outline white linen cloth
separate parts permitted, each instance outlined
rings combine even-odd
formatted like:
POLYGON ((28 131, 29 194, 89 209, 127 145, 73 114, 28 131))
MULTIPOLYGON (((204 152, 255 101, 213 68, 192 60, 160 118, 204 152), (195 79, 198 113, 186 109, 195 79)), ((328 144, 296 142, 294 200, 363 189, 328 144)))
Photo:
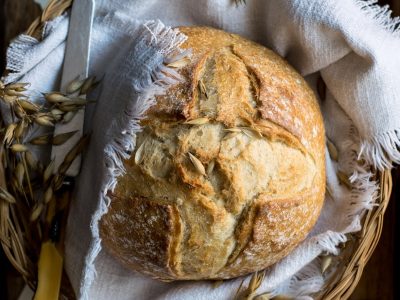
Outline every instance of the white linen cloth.
MULTIPOLYGON (((159 19, 167 26, 192 25, 211 26, 239 34, 269 47, 287 59, 315 88, 316 78, 321 75, 327 86, 327 97, 321 103, 327 135, 339 149, 339 162, 331 160, 327 154, 327 183, 331 196, 327 195, 322 214, 312 233, 293 253, 269 269, 257 293, 270 292, 274 295, 283 294, 300 299, 309 299, 311 294, 319 290, 334 269, 336 262, 327 274, 321 275, 319 254, 324 253, 338 254, 337 245, 347 239, 345 234, 360 229, 360 218, 367 208, 371 208, 377 193, 377 184, 370 179, 369 164, 383 170, 400 160, 398 131, 400 127, 400 34, 394 30, 398 21, 390 19, 388 10, 374 5, 376 1, 336 0, 307 0, 248 0, 246 5, 236 5, 230 0, 111 1, 99 0, 97 4, 91 52, 90 75, 105 76, 102 86, 90 96, 98 99, 96 106, 87 108, 84 130, 92 132, 92 139, 84 159, 68 221, 66 248, 66 268, 77 297, 86 299, 232 299, 243 278, 226 281, 217 288, 207 281, 162 283, 124 268, 102 249, 98 235, 97 222, 106 209, 107 200, 104 196, 104 182, 110 183, 106 188, 112 188, 112 183, 107 178, 118 174, 121 170, 106 168, 107 154, 120 155, 125 154, 108 148, 110 140, 121 138, 121 128, 128 126, 130 142, 122 138, 122 144, 128 149, 134 146, 135 123, 129 123, 123 114, 131 96, 138 103, 140 96, 132 81, 138 75, 120 71, 123 53, 131 54, 138 29, 146 20, 159 19), (338 169, 351 176, 354 188, 350 191, 339 183, 336 173, 338 169), (365 160, 364 166, 357 163, 358 155, 365 160), (121 95, 128 95, 128 98, 121 99, 121 95)), ((5 80, 30 82, 33 90, 44 92, 58 88, 67 31, 68 18, 64 16, 50 23, 45 30, 43 43, 21 35, 11 46, 8 53, 8 67, 12 72, 5 80)), ((132 57, 131 65, 139 63, 132 57)), ((157 87, 155 93, 163 91, 157 87)), ((1 113, 6 114, 4 106, 1 113)))

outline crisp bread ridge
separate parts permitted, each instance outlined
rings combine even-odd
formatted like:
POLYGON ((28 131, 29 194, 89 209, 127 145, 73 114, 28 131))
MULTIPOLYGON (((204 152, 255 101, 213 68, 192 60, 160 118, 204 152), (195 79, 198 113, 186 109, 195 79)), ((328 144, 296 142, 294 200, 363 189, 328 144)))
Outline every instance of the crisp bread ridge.
POLYGON ((205 27, 183 27, 179 30, 189 37, 182 47, 193 50, 190 63, 179 71, 186 80, 168 90, 147 113, 142 123, 144 130, 138 135, 136 151, 141 146, 142 155, 139 164, 134 162, 135 153, 125 163, 127 174, 119 178, 108 213, 102 218, 100 226, 103 245, 126 266, 161 280, 220 278, 231 278, 265 268, 282 259, 305 237, 317 220, 323 203, 325 187, 324 140, 323 122, 315 96, 302 77, 280 57, 264 47, 235 35, 205 27), (188 157, 189 152, 196 156, 206 168, 213 162, 215 166, 206 177, 198 173, 188 157), (186 125, 184 121, 207 117, 211 121, 201 125, 186 125), (238 132, 227 132, 226 128, 243 128, 256 128, 262 138, 249 129, 238 132), (206 87, 206 92, 202 91, 200 84, 206 87))

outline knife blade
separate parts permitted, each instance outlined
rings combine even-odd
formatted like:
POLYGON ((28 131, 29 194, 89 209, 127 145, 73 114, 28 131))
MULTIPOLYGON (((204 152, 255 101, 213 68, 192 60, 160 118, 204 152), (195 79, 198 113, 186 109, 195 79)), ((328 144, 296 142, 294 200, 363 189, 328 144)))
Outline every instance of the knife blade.
MULTIPOLYGON (((59 194, 63 197, 54 201, 50 201, 46 216, 46 221, 49 227, 49 231, 43 241, 41 247, 38 265, 38 285, 33 300, 57 300, 59 297, 63 265, 63 242, 57 239, 53 231, 57 220, 57 215, 61 213, 62 219, 60 222, 66 222, 66 218, 70 196, 70 191, 66 190, 59 194)), ((88 74, 90 47, 90 39, 93 20, 95 0, 75 0, 73 3, 71 14, 61 81, 61 90, 65 91, 68 84, 75 79, 82 79, 86 78, 88 74)), ((57 124, 54 131, 54 136, 68 132, 77 131, 68 141, 61 145, 53 145, 51 155, 55 163, 55 170, 57 170, 62 163, 66 155, 76 144, 81 138, 83 134, 84 116, 84 110, 80 109, 68 123, 64 124, 57 124)), ((74 177, 79 173, 80 165, 80 157, 77 157, 66 172, 67 177, 74 177)), ((64 229, 57 228, 58 235, 64 229)))
MULTIPOLYGON (((91 33, 92 29, 95 4, 95 0, 74 0, 71 13, 69 28, 64 59, 64 63, 61 80, 61 91, 65 92, 67 85, 72 81, 76 79, 85 79, 88 75, 91 33)), ((56 124, 54 132, 54 136, 64 133, 77 131, 68 141, 61 145, 53 145, 51 156, 54 161, 55 171, 60 166, 65 156, 74 145, 79 141, 83 134, 84 116, 84 108, 81 108, 68 123, 62 124, 56 124)), ((79 173, 81 161, 80 155, 74 161, 67 171, 65 175, 74 177, 79 173)))

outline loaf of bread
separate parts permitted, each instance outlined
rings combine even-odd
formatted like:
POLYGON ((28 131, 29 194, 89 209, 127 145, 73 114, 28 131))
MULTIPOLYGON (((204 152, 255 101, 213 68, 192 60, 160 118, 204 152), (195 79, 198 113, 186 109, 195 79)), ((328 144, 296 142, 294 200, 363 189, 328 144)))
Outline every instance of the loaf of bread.
POLYGON ((317 100, 305 81, 289 64, 269 49, 236 35, 205 27, 183 27, 179 30, 188 37, 182 48, 193 51, 190 59, 172 64, 185 80, 169 88, 166 94, 157 98, 157 104, 148 110, 142 124, 143 130, 137 137, 136 149, 125 163, 127 173, 118 179, 117 188, 110 195, 112 201, 108 212, 101 220, 100 228, 103 244, 107 250, 127 267, 165 281, 178 280, 223 279, 235 277, 266 268, 289 254, 307 235, 317 220, 323 203, 325 188, 324 127, 317 100))

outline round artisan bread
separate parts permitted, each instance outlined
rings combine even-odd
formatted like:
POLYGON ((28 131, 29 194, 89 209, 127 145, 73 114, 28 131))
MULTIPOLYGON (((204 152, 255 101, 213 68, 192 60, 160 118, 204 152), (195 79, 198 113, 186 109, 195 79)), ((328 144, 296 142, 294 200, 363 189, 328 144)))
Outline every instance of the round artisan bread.
POLYGON ((262 46, 236 35, 205 27, 183 27, 179 30, 188 37, 182 48, 192 50, 191 59, 179 61, 171 65, 185 78, 182 82, 171 87, 166 94, 157 98, 157 104, 148 110, 142 124, 144 129, 137 137, 136 149, 131 158, 124 162, 127 173, 119 179, 115 190, 110 196, 112 200, 108 213, 102 218, 100 227, 103 243, 110 253, 128 267, 161 280, 223 279, 235 277, 268 267, 289 254, 307 235, 317 220, 323 203, 325 188, 324 127, 317 100, 303 78, 279 56, 262 46))

